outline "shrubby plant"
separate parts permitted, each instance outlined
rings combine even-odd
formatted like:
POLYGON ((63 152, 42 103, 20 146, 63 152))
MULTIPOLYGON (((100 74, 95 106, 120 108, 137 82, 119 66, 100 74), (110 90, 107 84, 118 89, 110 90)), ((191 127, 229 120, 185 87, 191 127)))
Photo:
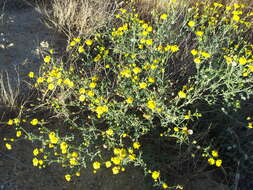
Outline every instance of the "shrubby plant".
MULTIPOLYGON (((241 4, 235 4, 228 6, 218 3, 203 2, 176 12, 173 3, 166 13, 159 14, 154 12, 152 22, 147 22, 133 10, 120 9, 115 16, 115 24, 108 26, 105 30, 99 31, 88 39, 74 38, 68 45, 66 55, 58 57, 52 48, 44 58, 44 63, 37 77, 30 71, 29 76, 33 81, 38 93, 38 97, 34 103, 21 109, 19 117, 11 119, 4 124, 15 127, 17 139, 23 137, 38 145, 33 152, 34 157, 32 161, 34 166, 41 168, 56 162, 66 169, 65 179, 70 182, 74 177, 81 175, 81 169, 86 168, 88 164, 92 165, 94 174, 102 168, 110 168, 115 175, 125 171, 128 165, 141 166, 145 174, 150 176, 156 186, 165 189, 182 189, 182 186, 167 181, 164 169, 152 160, 148 160, 146 155, 154 153, 147 146, 162 140, 165 145, 176 142, 175 149, 179 152, 184 152, 184 159, 177 161, 183 163, 190 158, 196 158, 197 163, 207 168, 207 163, 213 167, 223 167, 224 161, 222 157, 225 153, 218 145, 219 135, 213 137, 213 133, 234 129, 228 125, 221 129, 216 121, 218 114, 222 114, 224 120, 230 119, 229 112, 239 111, 241 102, 249 99, 253 93, 252 84, 253 61, 252 52, 253 46, 249 40, 248 31, 252 29, 252 22, 253 14, 252 10, 241 4), (149 142, 144 138, 149 137, 149 142)), ((5 138, 5 145, 7 149, 12 149, 12 140, 5 138)), ((252 124, 242 126, 248 131, 252 124)), ((168 163, 171 158, 163 157, 164 162, 168 163)))

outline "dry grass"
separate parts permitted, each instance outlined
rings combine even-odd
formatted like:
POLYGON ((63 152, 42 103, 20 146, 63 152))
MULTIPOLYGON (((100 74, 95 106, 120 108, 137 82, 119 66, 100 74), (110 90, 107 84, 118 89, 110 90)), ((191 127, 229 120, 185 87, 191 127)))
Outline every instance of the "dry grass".
POLYGON ((15 107, 17 104, 18 98, 20 94, 20 81, 18 77, 17 82, 17 83, 16 87, 13 87, 13 85, 11 85, 10 79, 7 72, 2 72, 0 75, 0 104, 4 105, 7 107, 15 107))
POLYGON ((49 2, 44 0, 42 1, 37 1, 36 6, 37 10, 42 13, 45 17, 48 25, 55 28, 59 31, 65 33, 70 39, 74 36, 82 36, 89 35, 97 29, 105 25, 105 23, 109 21, 112 17, 115 10, 121 4, 114 0, 53 0, 49 2))
POLYGON ((5 5, 6 1, 4 0, 3 1, 0 5, 0 25, 3 25, 4 23, 5 9, 5 5))
MULTIPOLYGON (((209 1, 211 0, 134 0, 133 2, 137 7, 140 13, 144 14, 145 15, 150 15, 150 12, 153 10, 157 10, 161 12, 166 10, 167 9, 172 5, 177 7, 177 8, 181 9, 190 5, 197 2, 209 1)), ((223 3, 227 5, 231 5, 234 3, 244 4, 248 6, 253 6, 253 1, 251 0, 222 0, 223 3)), ((212 0, 210 1, 217 2, 221 2, 221 1, 217 0, 212 0)))

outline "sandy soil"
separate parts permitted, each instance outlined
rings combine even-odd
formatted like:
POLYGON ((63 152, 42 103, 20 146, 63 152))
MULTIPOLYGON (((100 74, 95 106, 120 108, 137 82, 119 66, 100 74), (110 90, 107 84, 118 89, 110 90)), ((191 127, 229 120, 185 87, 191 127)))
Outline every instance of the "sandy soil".
POLYGON ((42 41, 46 41, 53 47, 58 47, 65 43, 64 38, 59 34, 54 31, 47 28, 41 21, 41 16, 34 8, 20 4, 15 4, 9 0, 3 11, 4 15, 3 19, 0 25, 0 71, 6 70, 9 74, 10 77, 13 84, 18 84, 15 82, 17 79, 17 72, 22 80, 26 78, 27 74, 31 71, 37 72, 39 68, 40 59, 37 49, 42 41))

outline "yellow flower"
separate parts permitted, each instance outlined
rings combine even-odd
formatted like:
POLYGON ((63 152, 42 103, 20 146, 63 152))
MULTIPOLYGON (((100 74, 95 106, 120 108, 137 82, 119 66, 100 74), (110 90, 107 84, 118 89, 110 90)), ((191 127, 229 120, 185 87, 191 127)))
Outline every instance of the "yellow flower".
POLYGON ((79 38, 74 38, 73 40, 78 43, 82 40, 79 38))
POLYGON ((240 57, 239 59, 239 63, 243 65, 245 65, 247 63, 247 59, 244 57, 240 57))
POLYGON ((218 159, 215 164, 216 164, 217 167, 220 167, 222 164, 222 160, 218 159))
POLYGON ((65 176, 66 181, 70 181, 71 179, 71 175, 68 174, 66 175, 65 176))
POLYGON ((46 63, 49 63, 51 59, 51 57, 50 56, 46 56, 44 59, 45 64, 46 63))
POLYGON ((235 15, 231 18, 235 21, 238 22, 240 20, 240 16, 236 15, 235 15))
POLYGON ((96 87, 96 83, 92 82, 92 84, 91 82, 89 86, 92 90, 93 89, 96 87))
POLYGON ((195 32, 196 35, 201 37, 202 35, 203 37, 204 32, 202 31, 199 31, 195 32))
POLYGON ((66 154, 67 153, 68 145, 66 142, 61 142, 60 146, 62 153, 62 154, 66 154))
POLYGON ((168 187, 169 186, 165 183, 162 184, 163 189, 167 189, 168 187))
POLYGON ((55 85, 51 83, 48 85, 48 90, 53 90, 55 87, 55 85))
POLYGON ((17 137, 19 137, 23 134, 22 133, 21 131, 17 131, 16 134, 17 137))
POLYGON ((93 97, 95 95, 94 91, 90 90, 87 92, 87 94, 88 96, 93 97))
POLYGON ((8 150, 11 150, 12 148, 11 144, 7 143, 5 145, 8 150))
POLYGON ((212 56, 208 53, 206 52, 201 52, 203 51, 200 52, 203 57, 208 58, 212 56))
POLYGON ((13 125, 13 120, 9 119, 11 120, 8 120, 7 125, 13 125))
POLYGON ((142 71, 140 67, 135 67, 133 70, 134 73, 137 74, 141 72, 142 71))
POLYGON ((120 153, 120 148, 114 148, 114 153, 115 155, 119 155, 120 153))
POLYGON ((164 13, 160 16, 160 19, 165 20, 167 19, 168 15, 164 13))
POLYGON ((116 166, 112 168, 112 171, 114 175, 118 174, 120 171, 120 167, 118 166, 116 166))
POLYGON ((143 36, 147 36, 148 34, 148 32, 147 31, 143 31, 142 34, 143 36))
POLYGON ((40 77, 37 79, 37 83, 42 83, 44 80, 44 78, 40 77))
POLYGON ((110 136, 113 136, 114 135, 114 131, 112 129, 108 129, 107 131, 106 129, 106 134, 110 136))
POLYGON ((42 165, 43 165, 44 161, 43 163, 43 160, 39 160, 39 164, 42 165))
POLYGON ((143 29, 147 29, 148 28, 148 24, 144 23, 146 24, 143 24, 142 27, 143 29))
POLYGON ((121 159, 118 157, 112 157, 111 160, 115 165, 119 165, 121 163, 121 159))
POLYGON ((215 164, 215 160, 213 158, 209 158, 208 161, 208 162, 210 165, 214 165, 215 164))
POLYGON ((218 157, 218 151, 214 150, 211 152, 211 153, 213 157, 218 157))
POLYGON ((70 158, 70 159, 69 161, 70 165, 76 166, 74 165, 78 165, 78 160, 77 162, 76 158, 70 158))
POLYGON ((148 45, 152 45, 153 44, 153 40, 152 39, 148 39, 147 41, 146 39, 146 44, 148 45))
POLYGON ((182 91, 179 91, 178 94, 179 98, 183 98, 182 99, 187 97, 186 93, 182 91))
POLYGON ((126 100, 126 101, 128 104, 132 104, 134 100, 132 97, 128 97, 126 100))
POLYGON ((145 82, 141 82, 140 84, 139 82, 139 86, 141 89, 145 89, 147 86, 147 84, 145 82))
POLYGON ((148 81, 151 83, 154 83, 155 81, 156 80, 152 77, 148 77, 148 81))
POLYGON ((73 152, 72 151, 71 156, 77 158, 78 157, 78 153, 77 152, 73 152))
POLYGON ((156 171, 153 171, 152 173, 152 177, 155 181, 156 180, 160 177, 160 172, 156 171))
POLYGON ((100 54, 99 54, 94 58, 94 62, 96 62, 100 61, 101 57, 102 58, 100 54))
POLYGON ((50 142, 53 144, 56 144, 58 142, 58 138, 54 135, 57 135, 53 132, 50 132, 49 135, 50 142))
POLYGON ((141 145, 139 142, 134 142, 133 145, 134 150, 135 149, 139 149, 141 145))
POLYGON ((194 49, 192 49, 191 52, 192 55, 194 56, 198 54, 198 51, 194 49))
POLYGON ((79 101, 83 102, 83 100, 84 102, 86 98, 85 95, 80 95, 79 97, 79 101))
POLYGON ((37 148, 33 150, 33 155, 36 156, 40 153, 39 152, 38 148, 37 148))
POLYGON ((34 126, 38 124, 38 119, 34 119, 29 123, 34 126))
POLYGON ((147 103, 147 107, 152 110, 154 110, 156 107, 156 102, 152 100, 149 100, 147 103))
POLYGON ((194 62, 197 64, 201 63, 201 59, 200 58, 196 58, 195 57, 194 62))
POLYGON ((71 41, 70 44, 70 46, 75 46, 76 44, 76 42, 75 41, 71 41))
POLYGON ((91 46, 93 44, 92 40, 87 40, 85 41, 86 45, 91 46))
POLYGON ((80 94, 83 94, 87 91, 83 88, 80 88, 79 91, 80 94))
POLYGON ((153 29, 150 25, 147 29, 148 32, 152 32, 153 30, 153 29))
POLYGON ((110 161, 106 161, 105 164, 106 168, 108 168, 112 166, 112 163, 110 161))
POLYGON ((120 158, 125 158, 127 156, 127 152, 126 149, 122 148, 121 147, 119 154, 120 158))
POLYGON ((120 72, 120 73, 122 77, 126 77, 127 78, 131 77, 131 71, 128 69, 126 69, 120 72))
POLYGON ((101 164, 100 163, 96 161, 96 162, 93 163, 93 168, 96 170, 100 168, 101 164))
POLYGON ((193 21, 189 21, 188 24, 188 26, 193 27, 195 26, 195 22, 193 21))
POLYGON ((80 176, 80 172, 76 172, 76 176, 80 177, 78 176, 80 176))
POLYGON ((79 46, 78 48, 78 52, 81 53, 85 52, 84 51, 84 50, 83 46, 79 46))
POLYGON ((34 78, 34 72, 29 72, 28 76, 30 77, 28 78, 34 78))
POLYGON ((33 161, 33 166, 38 166, 39 162, 40 161, 36 158, 33 158, 32 163, 33 161))
POLYGON ((171 48, 170 49, 173 53, 179 51, 179 47, 177 45, 173 45, 169 47, 171 48))
POLYGON ((108 112, 108 108, 105 104, 104 106, 98 106, 95 111, 97 113, 98 117, 99 119, 100 117, 103 113, 108 112))

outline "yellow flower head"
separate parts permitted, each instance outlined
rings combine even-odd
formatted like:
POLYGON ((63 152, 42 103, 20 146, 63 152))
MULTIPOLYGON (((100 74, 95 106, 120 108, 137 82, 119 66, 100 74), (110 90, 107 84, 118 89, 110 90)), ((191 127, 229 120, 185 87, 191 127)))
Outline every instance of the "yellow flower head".
POLYGON ((116 166, 112 168, 112 171, 114 175, 118 174, 120 171, 120 167, 118 166, 116 166))
POLYGON ((165 20, 167 19, 168 15, 164 13, 160 16, 160 19, 165 20))
POLYGON ((45 64, 46 63, 49 63, 51 59, 51 57, 50 56, 46 56, 44 59, 45 64))
POLYGON ((38 148, 35 148, 33 151, 33 155, 36 156, 40 153, 39 152, 38 148))
POLYGON ((5 145, 8 150, 11 150, 12 148, 11 144, 7 143, 5 145))
POLYGON ((91 40, 87 40, 85 41, 86 45, 91 46, 93 43, 93 41, 91 40))
POLYGON ((193 27, 195 26, 195 22, 193 21, 189 21, 188 24, 188 26, 193 27))
POLYGON ((34 72, 29 72, 28 76, 30 77, 28 78, 34 78, 34 72))
POLYGON ((53 144, 56 144, 58 142, 58 138, 57 138, 55 133, 54 132, 50 132, 49 135, 50 142, 53 144))
POLYGON ((209 158, 208 161, 208 162, 210 165, 214 165, 215 164, 215 160, 213 158, 209 158))
POLYGON ((34 119, 29 123, 34 126, 38 124, 38 119, 34 118, 36 119, 34 119))
POLYGON ((222 160, 218 159, 215 163, 217 167, 220 167, 222 164, 222 160))
POLYGON ((19 137, 23 134, 22 133, 21 131, 17 131, 16 134, 17 137, 19 137))
POLYGON ((149 100, 147 103, 147 107, 152 110, 154 110, 156 107, 156 102, 152 100, 149 100))
POLYGON ((183 98, 182 99, 187 97, 186 93, 182 91, 179 91, 178 94, 179 98, 183 98))
POLYGON ((66 175, 65 176, 66 181, 70 181, 71 179, 71 175, 68 174, 66 175))
POLYGON ((106 161, 105 164, 106 168, 108 168, 112 166, 112 163, 110 161, 106 161))
POLYGON ((100 163, 96 161, 96 162, 93 163, 93 168, 96 170, 100 168, 101 164, 100 163))
POLYGON ((109 136, 113 136, 114 135, 114 131, 112 129, 108 129, 107 131, 106 129, 106 134, 109 136))
POLYGON ((211 153, 213 157, 218 157, 218 151, 214 150, 211 152, 211 153))
POLYGON ((203 31, 196 31, 195 34, 200 37, 202 37, 204 33, 203 31))
POLYGON ((153 171, 152 173, 152 177, 155 181, 156 180, 160 177, 160 172, 156 171, 153 171))
POLYGON ((33 161, 33 166, 38 166, 39 162, 40 161, 36 158, 33 158, 32 163, 33 161))
POLYGON ((139 82, 139 86, 141 89, 145 89, 147 86, 147 84, 145 82, 141 82, 140 84, 139 82))
POLYGON ((80 95, 79 97, 79 101, 83 102, 83 100, 84 102, 86 98, 85 95, 80 95))
POLYGON ((134 142, 133 145, 134 150, 135 149, 139 149, 141 145, 139 142, 134 142))
POLYGON ((128 104, 132 104, 134 100, 132 97, 128 97, 126 100, 126 101, 128 104))
POLYGON ((48 85, 48 90, 53 90, 55 87, 55 85, 51 83, 48 85))
POLYGON ((142 71, 140 67, 135 67, 133 70, 134 73, 137 74, 141 72, 142 71))

